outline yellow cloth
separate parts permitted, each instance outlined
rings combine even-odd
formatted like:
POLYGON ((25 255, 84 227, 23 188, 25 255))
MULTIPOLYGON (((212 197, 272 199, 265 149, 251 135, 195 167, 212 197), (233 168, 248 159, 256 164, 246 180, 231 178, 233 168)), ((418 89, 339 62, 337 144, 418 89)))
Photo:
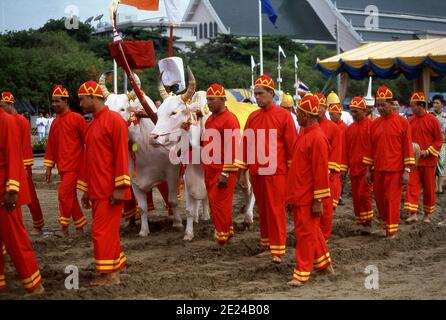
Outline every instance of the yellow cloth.
POLYGON ((245 125, 248 118, 251 113, 259 108, 258 106, 247 103, 243 103, 234 101, 229 101, 229 100, 225 102, 228 109, 228 110, 235 114, 239 122, 241 129, 243 130, 245 125))

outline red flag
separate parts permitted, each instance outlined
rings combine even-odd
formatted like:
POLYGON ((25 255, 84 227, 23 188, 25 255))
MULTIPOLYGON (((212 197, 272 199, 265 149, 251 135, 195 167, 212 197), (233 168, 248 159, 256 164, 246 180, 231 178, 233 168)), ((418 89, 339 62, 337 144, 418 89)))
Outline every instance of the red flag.
POLYGON ((159 9, 159 0, 120 0, 120 3, 123 4, 136 7, 137 8, 142 10, 153 11, 158 11, 159 9))
MULTIPOLYGON (((126 41, 121 43, 127 61, 131 69, 138 69, 153 68, 156 64, 156 60, 155 55, 154 46, 152 41, 126 41)), ((114 43, 109 44, 109 49, 112 56, 121 67, 124 67, 124 62, 119 50, 119 44, 116 42, 112 42, 114 43)))

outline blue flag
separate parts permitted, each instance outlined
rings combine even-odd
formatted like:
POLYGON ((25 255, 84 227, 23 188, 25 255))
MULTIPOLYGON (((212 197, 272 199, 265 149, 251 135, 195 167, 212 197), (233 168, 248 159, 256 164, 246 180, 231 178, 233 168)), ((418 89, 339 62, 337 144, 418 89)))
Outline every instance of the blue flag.
POLYGON ((269 19, 274 26, 276 27, 277 14, 276 13, 271 3, 271 0, 261 0, 262 7, 261 10, 263 14, 267 14, 269 19))

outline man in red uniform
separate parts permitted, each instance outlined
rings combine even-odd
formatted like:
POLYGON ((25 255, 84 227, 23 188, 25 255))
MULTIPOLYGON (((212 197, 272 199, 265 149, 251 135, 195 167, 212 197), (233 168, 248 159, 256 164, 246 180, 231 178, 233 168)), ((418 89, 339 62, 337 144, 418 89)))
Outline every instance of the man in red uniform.
MULTIPOLYGON (((20 145, 20 133, 16 121, 13 116, 7 114, 4 108, 0 108, 0 248, 4 244, 7 252, 8 252, 26 291, 30 293, 42 293, 44 289, 41 283, 42 279, 37 262, 22 220, 21 205, 29 203, 30 199, 25 170, 23 166, 23 160, 21 149, 16 147, 20 145)), ((6 287, 4 255, 0 253, 0 290, 6 287)))
POLYGON ((256 80, 254 92, 259 109, 250 114, 245 125, 242 143, 242 156, 236 155, 235 165, 243 170, 240 175, 240 185, 244 188, 248 187, 245 172, 249 167, 253 190, 256 199, 259 215, 261 245, 265 251, 259 256, 272 255, 274 263, 280 263, 286 251, 286 221, 285 200, 286 178, 293 154, 293 149, 297 136, 295 125, 290 113, 273 103, 274 91, 274 82, 269 76, 263 75, 256 80))
POLYGON ((226 245, 234 234, 232 222, 232 203, 236 182, 238 169, 234 164, 236 144, 238 144, 240 139, 240 125, 235 115, 226 108, 225 104, 226 96, 224 87, 219 84, 212 84, 207 91, 207 104, 212 114, 207 120, 205 124, 205 130, 203 134, 203 151, 202 164, 204 169, 205 183, 208 195, 210 210, 215 229, 215 239, 219 245, 226 245), (230 137, 230 142, 227 137, 230 137))
POLYGON ((128 171, 128 132, 126 124, 119 114, 110 110, 104 103, 102 91, 97 83, 90 80, 80 86, 78 93, 82 109, 87 113, 93 113, 94 118, 87 128, 85 139, 86 148, 82 165, 78 188, 83 191, 82 204, 85 209, 92 208, 92 236, 94 244, 94 254, 96 261, 96 269, 101 275, 90 284, 99 285, 115 284, 120 282, 119 270, 128 262, 120 246, 120 222, 123 210, 123 200, 130 200, 130 179, 128 171))
POLYGON ((375 97, 378 110, 381 116, 372 122, 370 137, 370 142, 363 160, 367 167, 366 179, 370 185, 374 181, 373 185, 376 203, 380 217, 382 227, 384 228, 388 239, 393 239, 398 230, 400 215, 400 202, 402 194, 402 186, 408 183, 410 170, 415 163, 410 126, 407 120, 401 116, 393 112, 393 106, 390 102, 393 96, 392 92, 386 86, 381 86, 378 90, 375 97))
POLYGON ((27 119, 19 114, 14 108, 14 96, 9 92, 3 92, 0 103, 8 113, 14 116, 18 125, 20 133, 20 139, 22 150, 22 154, 24 158, 23 163, 26 169, 27 179, 31 201, 28 205, 28 207, 32 216, 33 224, 33 228, 30 234, 33 235, 41 235, 44 225, 44 221, 42 212, 33 181, 32 176, 33 156, 31 142, 31 138, 30 125, 27 119))
POLYGON ((56 232, 56 236, 61 237, 65 237, 69 234, 68 227, 72 217, 78 234, 83 232, 83 227, 88 223, 82 212, 77 197, 76 187, 82 158, 85 132, 87 125, 85 119, 79 114, 71 111, 68 105, 68 101, 69 95, 67 89, 58 84, 53 90, 52 97, 52 106, 57 115, 56 119, 53 121, 48 139, 44 161, 46 168, 46 183, 51 182, 51 170, 56 164, 61 180, 58 191, 59 209, 59 220, 62 230, 56 232))
MULTIPOLYGON (((345 131, 348 126, 342 119, 342 108, 340 100, 337 94, 333 90, 327 97, 327 102, 330 119, 332 121, 339 127, 341 136, 341 160, 344 147, 344 139, 345 131)), ((333 211, 335 211, 337 207, 342 201, 343 188, 342 177, 340 176, 339 182, 342 184, 338 185, 339 198, 338 202, 335 200, 337 195, 334 195, 333 211)))
MULTIPOLYGON (((328 111, 330 116, 330 120, 337 124, 341 131, 342 137, 344 133, 344 130, 348 127, 346 123, 341 119, 342 113, 342 107, 338 96, 333 91, 328 95, 327 100, 328 111)), ((341 139, 341 144, 343 144, 343 139, 341 139)))
POLYGON ((337 207, 341 191, 340 171, 342 156, 342 140, 340 128, 333 122, 326 118, 327 104, 326 97, 320 93, 315 94, 319 101, 319 126, 327 137, 329 144, 329 157, 328 168, 330 172, 330 198, 324 199, 323 204, 324 210, 321 219, 321 229, 327 242, 331 234, 332 228, 333 210, 337 207))
POLYGON ((426 111, 426 98, 423 92, 415 92, 411 98, 411 108, 414 115, 409 118, 413 142, 418 144, 421 150, 421 155, 417 165, 413 167, 410 173, 409 183, 407 187, 404 209, 411 214, 406 220, 406 222, 412 222, 417 221, 417 212, 421 187, 423 190, 423 207, 425 215, 423 221, 430 224, 429 216, 434 212, 435 204, 435 171, 437 164, 443 141, 442 129, 440 123, 436 117, 426 111))
POLYGON ((312 269, 322 270, 327 274, 333 274, 330 255, 320 227, 320 218, 323 213, 323 207, 322 200, 330 197, 328 166, 328 155, 329 147, 328 140, 318 124, 318 109, 319 101, 317 97, 307 93, 299 103, 297 113, 298 122, 302 129, 296 143, 291 167, 287 179, 286 202, 292 205, 294 218, 296 245, 296 265, 294 271, 293 278, 288 284, 294 286, 303 286, 309 279, 312 269))
POLYGON ((341 166, 342 181, 345 181, 345 177, 348 171, 350 177, 354 211, 356 218, 356 223, 363 226, 362 232, 366 234, 370 234, 372 225, 374 218, 371 197, 372 187, 367 183, 365 178, 367 166, 363 163, 363 158, 366 154, 370 136, 370 129, 372 121, 366 115, 366 103, 362 97, 354 97, 351 101, 350 108, 354 123, 347 127, 344 138, 343 158, 341 166))

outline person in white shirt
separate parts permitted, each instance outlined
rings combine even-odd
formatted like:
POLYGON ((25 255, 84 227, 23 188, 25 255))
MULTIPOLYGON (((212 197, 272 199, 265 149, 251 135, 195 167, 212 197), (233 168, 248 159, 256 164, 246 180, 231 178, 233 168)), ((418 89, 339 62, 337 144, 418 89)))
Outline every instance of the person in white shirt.
POLYGON ((46 120, 47 118, 47 122, 45 126, 45 136, 48 137, 49 135, 50 130, 52 122, 53 122, 55 118, 54 119, 54 115, 51 115, 51 118, 47 113, 46 120))
POLYGON ((48 121, 47 120, 43 115, 41 112, 36 120, 37 132, 38 136, 38 140, 40 143, 45 136, 45 129, 48 121))

